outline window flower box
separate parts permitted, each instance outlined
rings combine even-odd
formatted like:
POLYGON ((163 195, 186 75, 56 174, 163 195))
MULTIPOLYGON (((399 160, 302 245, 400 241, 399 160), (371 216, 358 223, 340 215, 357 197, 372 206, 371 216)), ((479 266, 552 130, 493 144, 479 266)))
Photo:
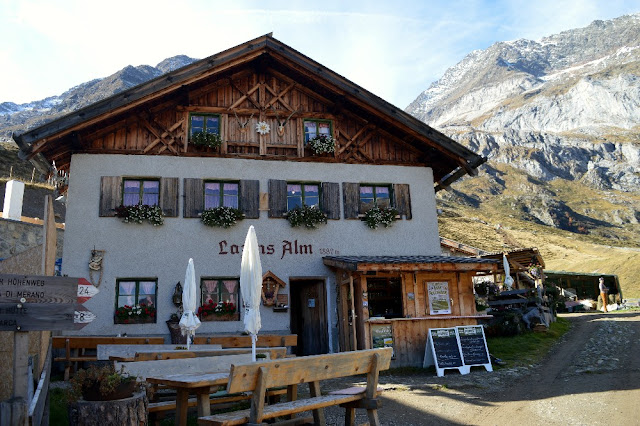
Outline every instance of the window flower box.
POLYGON ((155 226, 161 226, 164 222, 162 209, 157 205, 136 204, 128 206, 121 205, 115 209, 116 217, 122 218, 124 223, 136 223, 141 224, 146 221, 155 226))
POLYGON ((219 148, 222 144, 222 140, 219 134, 215 133, 205 132, 201 131, 199 132, 195 132, 191 135, 190 142, 195 146, 211 148, 215 149, 219 148))
POLYGON ((316 229, 318 224, 327 224, 327 215, 321 211, 318 207, 314 206, 303 205, 302 207, 297 207, 285 213, 286 218, 292 227, 296 227, 303 226, 309 229, 316 229))
POLYGON ((389 207, 385 208, 381 208, 376 206, 368 210, 364 215, 364 220, 367 226, 372 229, 376 229, 380 224, 387 228, 392 226, 399 216, 398 212, 395 208, 389 207))
POLYGON ((198 308, 198 316, 201 321, 239 321, 240 315, 235 304, 230 302, 222 302, 216 303, 211 300, 209 302, 198 308))
POLYGON ((156 323, 156 308, 152 306, 148 306, 143 304, 131 306, 127 305, 117 308, 115 313, 114 320, 114 324, 133 324, 156 323))
POLYGON ((222 206, 223 207, 218 207, 204 210, 201 214, 201 220, 205 225, 226 228, 232 227, 239 221, 243 220, 244 216, 241 210, 235 208, 222 206))
POLYGON ((335 139, 331 136, 327 134, 321 134, 309 139, 307 143, 310 149, 317 155, 326 154, 330 154, 335 152, 335 139))

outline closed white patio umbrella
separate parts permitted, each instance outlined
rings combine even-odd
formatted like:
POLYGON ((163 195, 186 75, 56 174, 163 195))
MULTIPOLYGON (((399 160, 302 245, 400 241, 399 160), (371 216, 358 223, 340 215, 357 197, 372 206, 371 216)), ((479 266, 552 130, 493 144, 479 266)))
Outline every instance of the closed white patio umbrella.
POLYGON ((195 330, 200 326, 201 322, 196 316, 197 302, 197 292, 193 259, 190 258, 186 272, 182 297, 183 305, 183 313, 179 323, 183 335, 187 334, 187 349, 189 349, 192 337, 195 335, 195 330))
POLYGON ((256 348, 257 334, 261 328, 260 305, 262 286, 262 270, 259 253, 259 248, 254 227, 250 225, 245 241, 243 250, 241 266, 240 283, 241 290, 244 309, 244 325, 245 331, 251 335, 252 341, 252 360, 256 362, 256 348))
POLYGON ((510 274, 510 268, 509 263, 505 254, 503 254, 503 264, 505 275, 504 283, 507 290, 511 290, 513 285, 514 281, 510 274))

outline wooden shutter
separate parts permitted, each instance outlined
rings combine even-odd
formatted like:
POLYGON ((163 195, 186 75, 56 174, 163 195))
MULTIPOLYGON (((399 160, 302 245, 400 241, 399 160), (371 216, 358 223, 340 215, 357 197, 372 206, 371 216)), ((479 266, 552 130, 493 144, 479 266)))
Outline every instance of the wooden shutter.
POLYGON ((100 198, 99 217, 111 217, 115 216, 115 210, 122 202, 122 196, 121 192, 122 188, 122 180, 120 176, 101 176, 100 193, 100 198))
POLYGON ((269 208, 268 217, 279 218, 283 217, 287 210, 287 183, 283 180, 275 180, 269 179, 269 208))
POLYGON ((179 195, 179 180, 176 176, 172 178, 162 178, 160 184, 161 189, 159 204, 163 212, 166 217, 178 217, 179 201, 178 199, 179 195))
POLYGON ((395 207, 398 211, 400 216, 404 216, 408 220, 412 219, 411 208, 411 204, 409 188, 409 184, 393 184, 394 195, 395 207))
POLYGON ((184 194, 183 217, 186 218, 197 218, 199 213, 201 213, 204 209, 204 184, 202 179, 192 178, 184 178, 183 184, 184 194))
POLYGON ((327 215, 328 219, 340 219, 340 198, 339 183, 323 182, 321 185, 321 210, 327 215))
POLYGON ((240 208, 247 219, 259 219, 259 200, 260 196, 259 191, 259 180, 242 180, 239 184, 239 200, 240 208))
POLYGON ((343 195, 344 217, 346 219, 357 219, 359 214, 359 203, 360 199, 359 192, 359 183, 353 183, 343 182, 343 195))

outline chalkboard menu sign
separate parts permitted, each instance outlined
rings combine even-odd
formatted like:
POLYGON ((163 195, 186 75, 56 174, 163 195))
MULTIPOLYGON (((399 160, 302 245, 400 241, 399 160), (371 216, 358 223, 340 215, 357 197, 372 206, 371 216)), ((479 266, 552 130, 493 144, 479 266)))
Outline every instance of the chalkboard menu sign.
POLYGON ((457 327, 460 343, 460 347, 465 365, 482 365, 490 363, 482 326, 460 326, 457 327))
POLYGON ((458 344, 455 328, 446 328, 442 329, 430 329, 429 331, 433 347, 435 358, 437 368, 453 368, 462 366, 463 363, 458 344))

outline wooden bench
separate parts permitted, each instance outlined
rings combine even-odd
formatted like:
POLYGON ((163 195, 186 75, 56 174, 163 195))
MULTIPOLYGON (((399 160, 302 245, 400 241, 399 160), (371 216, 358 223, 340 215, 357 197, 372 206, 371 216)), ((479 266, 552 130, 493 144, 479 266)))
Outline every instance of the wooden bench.
MULTIPOLYGON (((216 355, 201 356, 200 352, 192 352, 179 355, 194 355, 189 357, 173 358, 175 354, 170 354, 172 358, 164 359, 153 359, 144 361, 114 362, 115 369, 137 377, 137 381, 145 381, 147 377, 170 374, 187 374, 228 372, 233 363, 242 363, 251 361, 251 349, 247 350, 218 350, 216 355)), ((148 389, 149 401, 148 409, 155 422, 159 421, 165 413, 176 409, 177 404, 175 394, 170 395, 168 400, 159 400, 159 385, 151 384, 148 389)), ((214 387, 209 390, 209 405, 217 405, 231 403, 249 399, 250 395, 246 393, 229 394, 224 390, 220 392, 218 387, 214 387)), ((257 348, 257 354, 264 354, 268 360, 282 358, 286 355, 286 348, 257 348)), ((267 396, 272 397, 286 393, 286 389, 270 391, 267 396)), ((189 398, 188 407, 193 407, 197 405, 197 398, 189 398)))
POLYGON ((65 349, 65 355, 61 357, 54 357, 53 362, 65 362, 64 381, 69 379, 71 368, 76 362, 92 361, 96 361, 98 357, 94 354, 87 354, 86 350, 96 351, 99 344, 121 344, 125 345, 136 344, 164 344, 164 337, 117 337, 95 336, 54 336, 52 339, 52 349, 65 349))
POLYGON ((304 424, 311 421, 317 425, 324 425, 325 421, 323 407, 340 405, 345 408, 345 425, 353 425, 355 421, 355 408, 367 409, 370 425, 380 426, 377 410, 381 403, 377 400, 379 371, 389 369, 392 351, 391 347, 367 350, 294 358, 247 364, 232 365, 227 388, 227 393, 253 392, 250 409, 199 417, 198 421, 199 425, 213 425, 222 426, 248 424, 256 425, 262 424, 264 420, 285 416, 290 417, 281 424, 304 424), (352 376, 367 373, 367 386, 360 388, 349 388, 322 395, 320 385, 322 380, 352 376), (265 406, 266 389, 287 386, 288 401, 265 406), (301 383, 309 383, 310 398, 297 399, 297 385, 301 383), (312 411, 314 417, 295 417, 295 414, 312 411))
MULTIPOLYGON (((202 351, 191 351, 153 352, 136 352, 133 358, 112 356, 110 359, 116 361, 146 361, 191 358, 217 356, 227 355, 250 354, 252 349, 240 348, 235 349, 225 349, 202 351)), ((277 359, 285 357, 287 349, 284 347, 273 347, 271 348, 256 348, 256 354, 268 354, 270 359, 277 359)))
MULTIPOLYGON (((220 344, 224 348, 249 348, 252 346, 251 335, 221 335, 201 336, 195 335, 193 343, 196 344, 220 344)), ((297 346, 297 335, 276 335, 258 334, 258 337, 256 345, 258 347, 278 347, 282 346, 287 347, 292 347, 297 346)))

